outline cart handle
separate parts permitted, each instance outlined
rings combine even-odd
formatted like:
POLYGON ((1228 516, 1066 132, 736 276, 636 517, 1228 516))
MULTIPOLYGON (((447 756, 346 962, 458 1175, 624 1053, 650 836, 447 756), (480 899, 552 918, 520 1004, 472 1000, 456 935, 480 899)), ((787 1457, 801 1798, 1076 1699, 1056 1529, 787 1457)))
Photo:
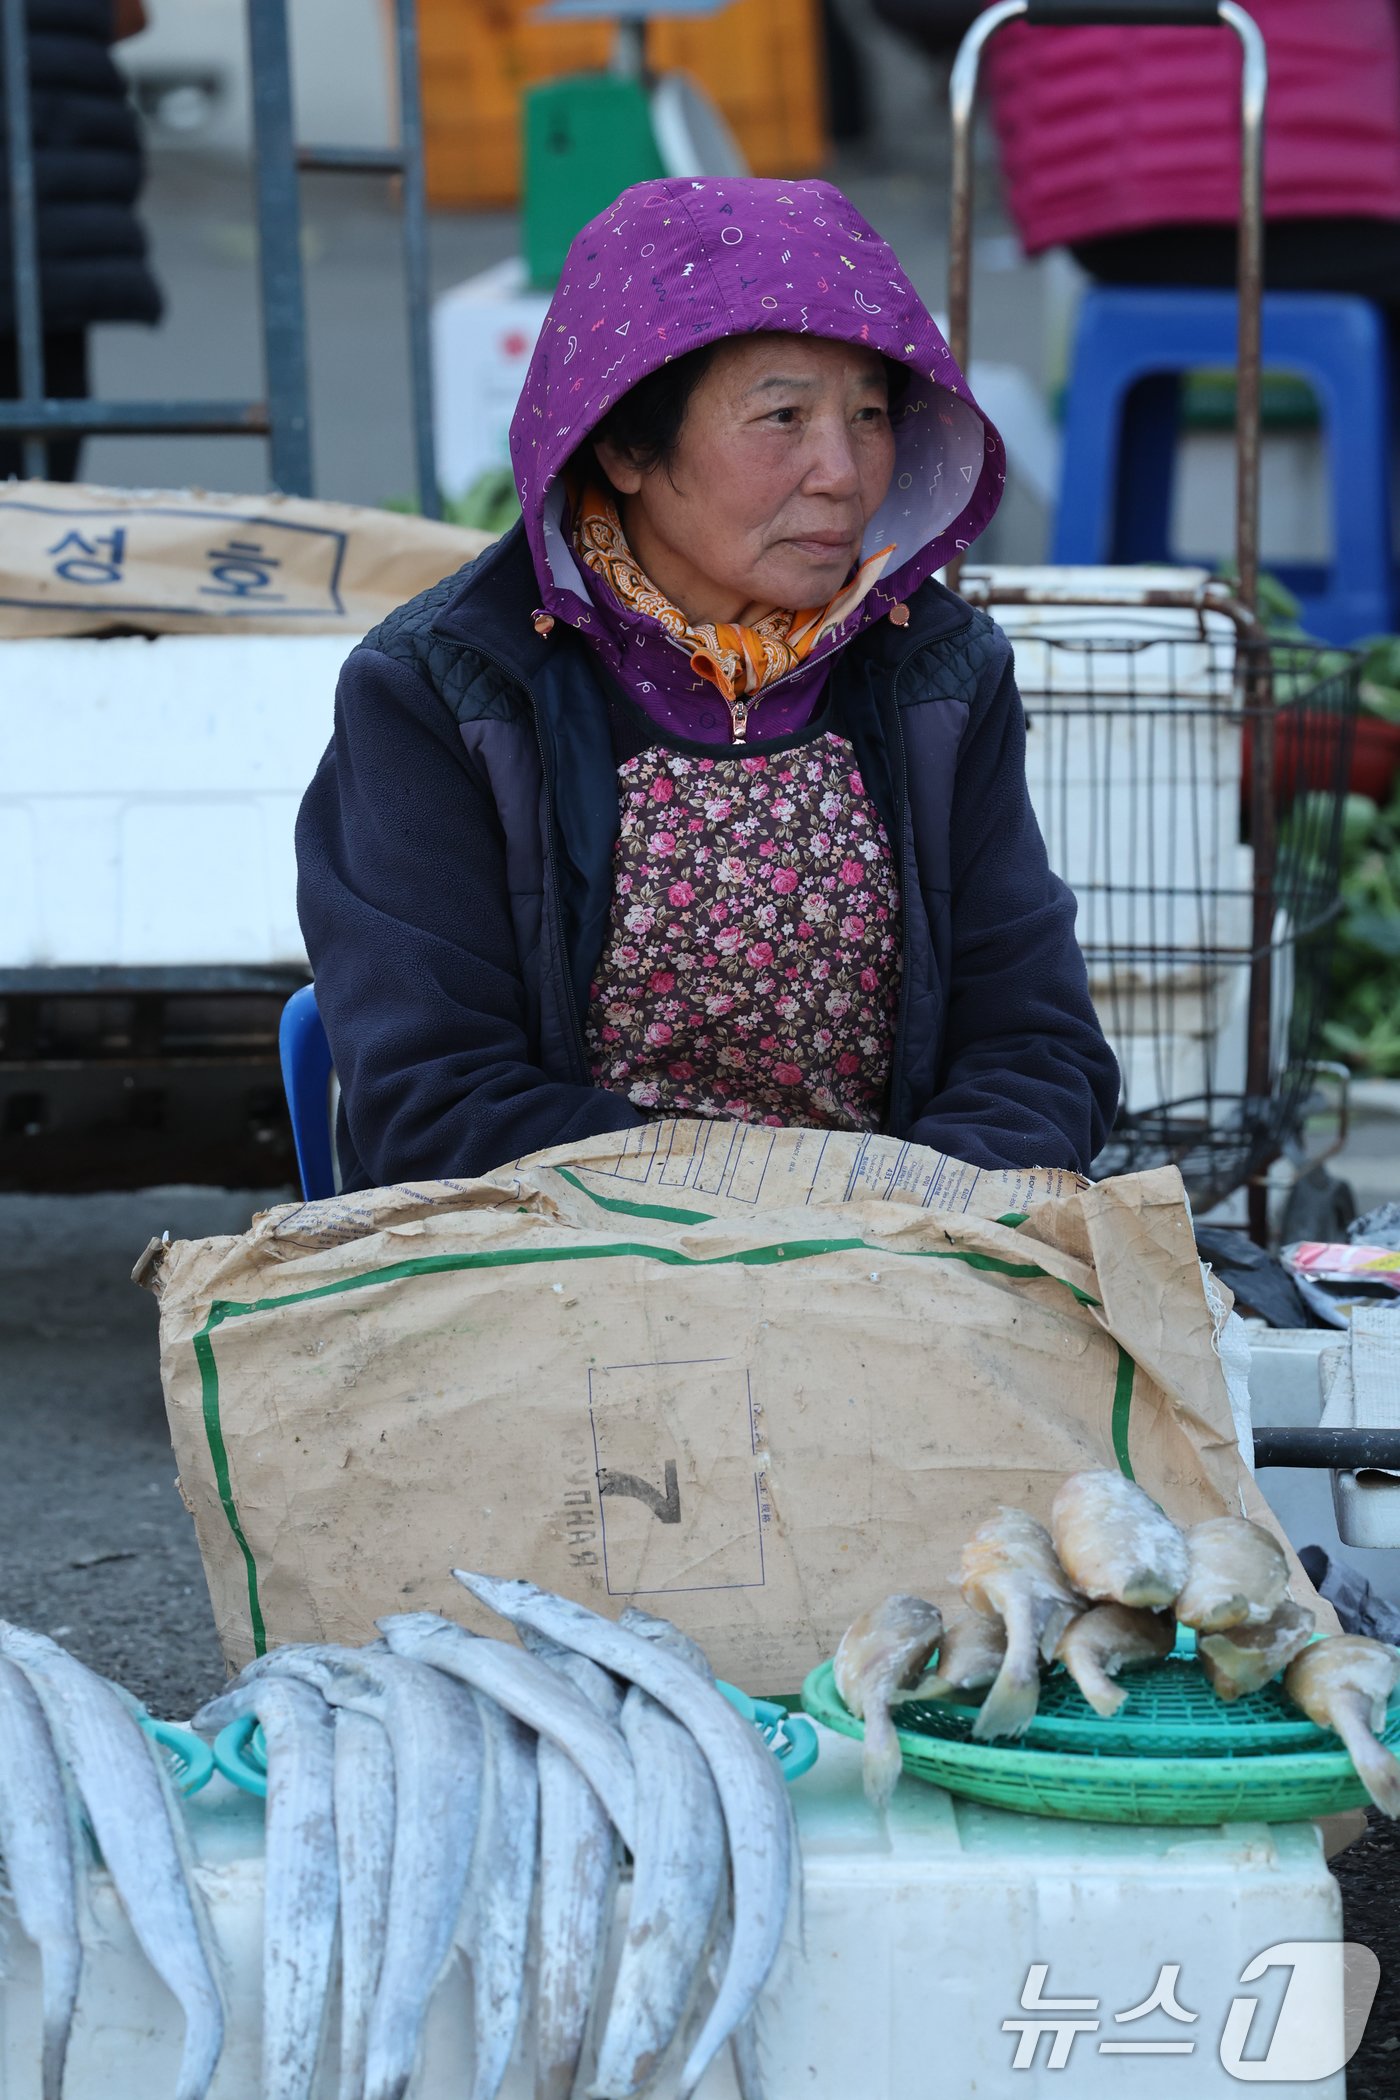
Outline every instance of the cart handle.
POLYGON ((1024 15, 1032 25, 1076 25, 1135 26, 1152 24, 1166 26, 1218 26, 1223 15, 1218 0, 1028 0, 1024 15))
POLYGON ((1394 1471, 1400 1467, 1400 1432, 1392 1428, 1349 1429, 1268 1427, 1254 1431, 1254 1468, 1277 1467, 1338 1471, 1394 1471))
POLYGON ((1030 24, 1199 25, 1217 23, 1233 30, 1242 45, 1241 126, 1242 131, 1236 434, 1237 448, 1236 553, 1239 599, 1252 614, 1257 604, 1259 499, 1260 349, 1263 266, 1263 141, 1268 69, 1265 42, 1253 18, 1234 0, 1079 0, 996 0, 973 23, 960 45, 951 74, 952 186, 948 297, 950 349, 961 370, 968 371, 972 217, 972 122, 982 49, 1003 24, 1023 16, 1030 24))

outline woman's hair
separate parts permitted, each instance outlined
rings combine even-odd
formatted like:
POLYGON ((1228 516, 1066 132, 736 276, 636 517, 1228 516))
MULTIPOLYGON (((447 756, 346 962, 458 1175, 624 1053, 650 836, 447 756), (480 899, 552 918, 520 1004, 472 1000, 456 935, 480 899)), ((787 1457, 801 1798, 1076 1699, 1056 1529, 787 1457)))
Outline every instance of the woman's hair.
MULTIPOLYGON (((658 466, 669 470, 675 456, 690 399, 725 337, 671 360, 649 373, 615 402, 591 433, 585 455, 600 440, 612 442, 646 472, 658 466)), ((890 410, 897 408, 911 377, 908 368, 889 358, 882 358, 888 381, 890 410)), ((595 450, 592 461, 606 480, 595 450)))
POLYGON ((590 435, 590 443, 605 439, 626 453, 645 471, 660 466, 669 469, 674 459, 690 398, 713 358, 719 342, 712 342, 671 360, 649 373, 615 402, 590 435))

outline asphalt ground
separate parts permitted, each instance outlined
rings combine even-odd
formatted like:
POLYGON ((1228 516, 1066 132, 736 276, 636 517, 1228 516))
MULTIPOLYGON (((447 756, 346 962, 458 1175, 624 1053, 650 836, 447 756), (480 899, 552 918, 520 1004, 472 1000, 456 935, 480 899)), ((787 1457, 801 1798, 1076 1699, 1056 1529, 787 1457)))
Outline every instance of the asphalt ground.
POLYGON ((1400 1827, 1370 1810, 1366 1835, 1332 1861, 1332 1871, 1342 1890, 1345 1938, 1372 1949, 1381 1963, 1379 1992, 1360 2046, 1347 2071, 1347 2100, 1395 2100, 1400 2090, 1400 1918, 1397 1914, 1397 1898, 1400 1894, 1400 1827))
POLYGON ((75 1198, 35 1196, 0 1200, 0 1615, 58 1638, 85 1662, 122 1682, 162 1717, 184 1717, 221 1685, 224 1675, 192 1525, 178 1496, 159 1378, 156 1300, 131 1282, 131 1270, 149 1239, 168 1229, 174 1239, 240 1231, 268 1200, 240 1192, 181 1189, 75 1198))

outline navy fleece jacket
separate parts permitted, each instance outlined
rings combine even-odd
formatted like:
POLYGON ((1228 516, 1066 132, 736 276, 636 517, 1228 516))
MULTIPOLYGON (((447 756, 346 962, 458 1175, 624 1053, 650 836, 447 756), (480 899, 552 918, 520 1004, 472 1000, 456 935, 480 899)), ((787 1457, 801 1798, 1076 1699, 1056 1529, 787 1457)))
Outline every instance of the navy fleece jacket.
MULTIPOLYGON (((347 1187, 479 1174, 532 1151, 640 1123, 629 1101, 590 1084, 580 1019, 608 920, 618 802, 605 673, 568 627, 541 638, 529 619, 537 598, 528 549, 519 528, 467 570, 397 611, 350 656, 339 681, 334 738, 305 797, 297 828, 300 915, 343 1096, 338 1145, 347 1187)), ((886 1130, 980 1166, 1088 1166, 1104 1141, 1118 1098, 1118 1072, 1091 1007, 1069 891, 1049 870, 1025 784, 1023 716, 1004 635, 933 581, 915 593, 907 629, 881 622, 853 640, 832 668, 828 726, 849 737, 895 850, 904 902, 904 959, 886 1130)))

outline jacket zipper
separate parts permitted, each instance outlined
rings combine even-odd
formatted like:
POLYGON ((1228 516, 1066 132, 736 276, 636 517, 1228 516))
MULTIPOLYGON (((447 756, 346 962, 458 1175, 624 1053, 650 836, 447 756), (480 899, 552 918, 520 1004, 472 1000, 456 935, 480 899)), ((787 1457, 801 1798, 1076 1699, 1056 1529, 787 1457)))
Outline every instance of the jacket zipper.
MULTIPOLYGON (((899 837, 901 893, 901 976, 890 1084, 890 1106, 893 1111, 897 1092, 906 1089, 904 1071, 908 1024, 910 961, 910 912, 908 908, 906 854, 908 817, 907 759, 903 734, 898 728, 898 775, 895 785, 895 814, 899 837)), ((920 650, 909 651, 896 667, 891 684, 892 705, 898 727, 898 690, 904 672, 920 650)))
MULTIPOLYGON (((582 1023, 574 996, 572 977, 562 931, 562 914, 558 893, 555 857, 552 836, 546 851, 545 890, 545 908, 551 939, 562 961, 563 994, 575 1057, 576 1082, 583 1085, 592 1084, 582 1023)), ((491 664, 523 693, 529 701, 540 756, 546 803, 552 833, 554 824, 556 773, 540 727, 540 710, 532 687, 517 671, 492 653, 473 642, 468 645, 474 655, 491 664)))
MULTIPOLYGON (((898 689, 903 673, 921 650, 922 646, 907 653, 896 666, 891 681, 891 702, 895 715, 898 734, 898 765, 894 780, 893 816, 898 845, 898 862, 900 887, 901 965, 899 996, 891 1063, 889 1097, 892 1109, 897 1091, 904 1085, 902 1069, 907 1036, 910 941, 905 852, 908 801, 907 782, 907 762, 902 731, 898 729, 898 689)), ((850 674, 843 655, 832 668, 832 697, 835 702, 837 679, 850 674)), ((893 1116, 886 1118, 886 1135, 893 1121, 893 1116)))
POLYGON ((738 745, 745 745, 748 720, 755 700, 746 695, 727 700, 733 732, 732 742, 738 745))

